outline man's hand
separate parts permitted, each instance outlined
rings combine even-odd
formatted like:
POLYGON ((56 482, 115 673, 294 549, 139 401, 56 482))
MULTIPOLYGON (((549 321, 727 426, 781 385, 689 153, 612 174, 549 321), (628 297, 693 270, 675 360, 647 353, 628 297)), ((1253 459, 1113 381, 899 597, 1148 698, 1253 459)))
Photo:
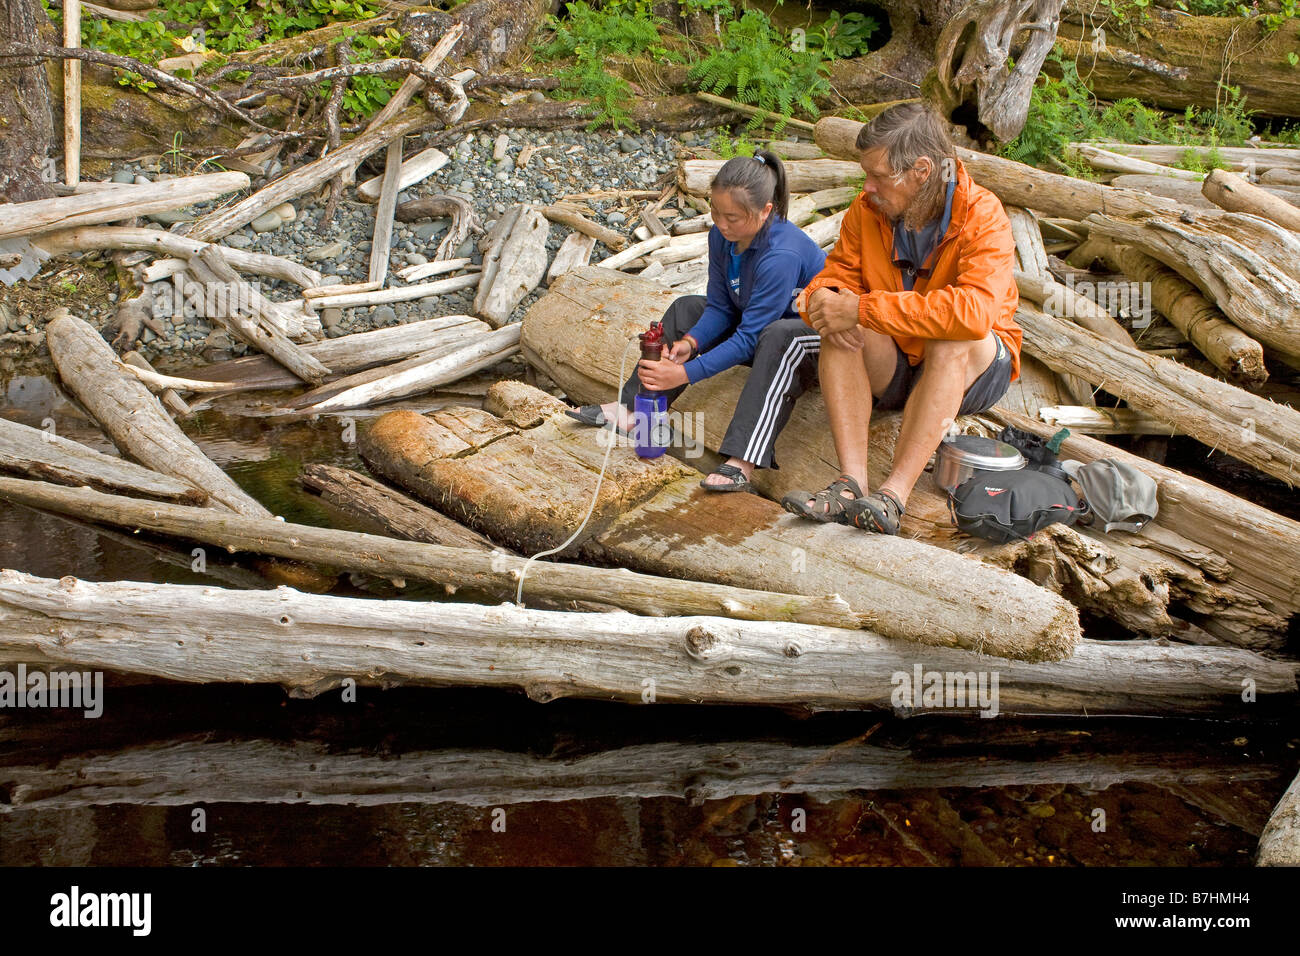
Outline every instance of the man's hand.
POLYGON ((688 384, 689 379, 683 365, 668 359, 663 359, 658 361, 642 360, 638 362, 638 377, 644 386, 659 391, 665 391, 679 386, 688 384))
POLYGON ((834 333, 847 331, 859 326, 859 295, 851 290, 833 290, 821 287, 805 300, 810 324, 824 337, 834 333))

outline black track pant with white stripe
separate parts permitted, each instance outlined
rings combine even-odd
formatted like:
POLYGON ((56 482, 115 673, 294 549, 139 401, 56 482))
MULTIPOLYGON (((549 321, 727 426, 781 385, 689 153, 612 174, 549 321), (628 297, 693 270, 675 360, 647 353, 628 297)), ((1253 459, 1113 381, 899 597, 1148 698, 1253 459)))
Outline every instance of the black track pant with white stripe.
MULTIPOLYGON (((788 420, 797 398, 817 381, 819 335, 798 317, 773 321, 759 335, 751 371, 719 450, 722 455, 748 461, 761 468, 779 468, 774 459, 774 442, 788 420)), ((695 295, 677 298, 663 315, 664 341, 669 344, 675 342, 697 322, 706 305, 706 296, 695 295)), ((641 383, 634 372, 622 388, 621 403, 630 410, 641 383)), ((666 392, 670 406, 687 386, 680 386, 666 392)), ((732 333, 729 328, 722 340, 732 333)))

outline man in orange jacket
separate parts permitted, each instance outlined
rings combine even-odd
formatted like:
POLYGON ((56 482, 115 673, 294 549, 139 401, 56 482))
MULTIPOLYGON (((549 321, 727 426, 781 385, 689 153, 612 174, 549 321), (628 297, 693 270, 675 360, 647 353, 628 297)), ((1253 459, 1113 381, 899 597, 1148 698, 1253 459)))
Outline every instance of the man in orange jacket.
POLYGON ((820 333, 819 377, 843 476, 822 492, 793 491, 782 500, 787 510, 814 520, 846 523, 881 533, 896 534, 910 492, 955 417, 991 408, 1019 374, 1022 331, 1013 319, 1019 296, 1014 276, 1014 243, 1009 220, 997 196, 973 182, 956 155, 941 117, 922 104, 905 104, 886 110, 863 128, 856 143, 866 177, 862 193, 846 212, 839 238, 822 271, 806 286, 796 305, 802 318, 820 333), (869 424, 873 408, 904 410, 891 471, 875 492, 867 495, 869 424))

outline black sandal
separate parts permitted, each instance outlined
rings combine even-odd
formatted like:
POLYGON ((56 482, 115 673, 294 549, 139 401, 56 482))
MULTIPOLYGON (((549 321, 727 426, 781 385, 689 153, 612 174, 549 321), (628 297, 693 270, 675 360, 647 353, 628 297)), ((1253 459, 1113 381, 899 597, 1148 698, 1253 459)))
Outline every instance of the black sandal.
POLYGON ((862 496, 860 485, 851 476, 841 475, 836 481, 831 483, 828 488, 815 494, 802 490, 792 491, 783 497, 781 503, 786 510, 800 517, 824 523, 835 523, 848 524, 847 507, 862 496), (842 491, 848 491, 853 495, 853 499, 844 497, 842 491))
POLYGON ((565 409, 565 414, 585 425, 591 427, 608 427, 609 423, 604 414, 600 405, 586 405, 577 409, 569 408, 565 409))
POLYGON ((727 484, 709 484, 706 479, 700 482, 700 486, 707 491, 725 493, 751 490, 752 486, 749 480, 744 477, 743 470, 739 467, 724 463, 719 466, 713 473, 729 479, 727 484))
POLYGON ((901 503, 892 493, 885 490, 879 490, 848 504, 846 511, 848 523, 857 528, 883 534, 898 535, 901 516, 906 512, 901 503))

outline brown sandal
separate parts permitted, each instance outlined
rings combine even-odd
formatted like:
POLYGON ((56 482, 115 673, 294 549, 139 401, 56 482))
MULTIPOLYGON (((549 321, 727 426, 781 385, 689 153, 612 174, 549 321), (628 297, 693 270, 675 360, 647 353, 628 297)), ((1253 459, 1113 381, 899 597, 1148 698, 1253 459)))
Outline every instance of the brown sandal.
POLYGON ((862 494, 860 486, 851 476, 842 475, 824 490, 814 494, 803 490, 794 490, 784 496, 781 502, 784 509, 797 516, 824 523, 848 523, 847 510, 854 500, 860 499, 862 494), (844 490, 853 494, 853 500, 843 496, 844 490))

